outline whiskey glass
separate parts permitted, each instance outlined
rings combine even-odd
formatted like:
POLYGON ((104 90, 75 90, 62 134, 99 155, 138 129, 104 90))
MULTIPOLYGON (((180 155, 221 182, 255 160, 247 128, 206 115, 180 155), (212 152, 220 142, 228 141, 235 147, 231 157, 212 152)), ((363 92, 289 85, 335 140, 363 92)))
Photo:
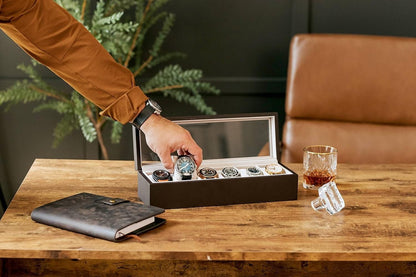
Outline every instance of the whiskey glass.
POLYGON ((323 145, 312 145, 304 148, 303 153, 303 187, 307 189, 318 189, 325 184, 335 180, 337 172, 337 156, 338 152, 336 148, 331 146, 323 145))

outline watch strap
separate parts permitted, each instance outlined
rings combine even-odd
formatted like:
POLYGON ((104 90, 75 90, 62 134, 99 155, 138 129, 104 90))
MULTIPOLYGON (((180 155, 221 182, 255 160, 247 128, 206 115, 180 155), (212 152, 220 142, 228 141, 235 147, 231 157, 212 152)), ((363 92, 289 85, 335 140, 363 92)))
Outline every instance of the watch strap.
POLYGON ((144 108, 135 119, 134 118, 133 124, 136 128, 140 128, 145 121, 155 112, 155 110, 151 105, 147 105, 147 103, 144 108))

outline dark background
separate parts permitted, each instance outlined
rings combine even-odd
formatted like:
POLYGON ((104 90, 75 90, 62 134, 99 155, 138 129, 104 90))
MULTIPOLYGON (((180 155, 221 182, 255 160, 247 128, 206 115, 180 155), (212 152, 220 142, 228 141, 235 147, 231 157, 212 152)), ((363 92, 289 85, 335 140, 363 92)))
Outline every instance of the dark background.
MULTIPOLYGON (((206 96, 206 101, 220 114, 263 112, 279 112, 281 128, 284 118, 284 109, 286 78, 290 40, 295 33, 348 33, 416 37, 416 1, 412 0, 241 0, 173 0, 164 8, 176 14, 176 22, 164 49, 168 51, 181 51, 187 54, 188 58, 180 62, 183 68, 195 68, 202 69, 204 73, 204 80, 210 82, 222 91, 220 96, 206 96)), ((80 133, 75 133, 65 139, 57 149, 51 148, 53 129, 58 120, 57 114, 50 112, 31 113, 33 106, 29 104, 14 107, 8 112, 0 111, 0 184, 7 203, 11 199, 35 158, 90 159, 100 159, 97 143, 86 143, 80 133)), ((16 69, 16 65, 22 62, 29 62, 27 55, 16 46, 0 31, 0 90, 5 89, 25 75, 16 69)), ((121 144, 117 145, 108 144, 111 159, 133 160, 130 126, 126 126, 121 144)), ((174 101, 156 96, 156 100, 164 107, 164 116, 193 115, 199 114, 191 107, 179 105, 174 101)), ((58 87, 69 88, 46 69, 41 73, 58 87)))

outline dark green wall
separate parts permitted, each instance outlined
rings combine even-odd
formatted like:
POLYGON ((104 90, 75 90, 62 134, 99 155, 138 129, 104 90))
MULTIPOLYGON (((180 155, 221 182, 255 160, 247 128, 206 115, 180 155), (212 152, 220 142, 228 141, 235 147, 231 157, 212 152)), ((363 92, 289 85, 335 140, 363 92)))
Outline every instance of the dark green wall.
MULTIPOLYGON (((167 50, 185 52, 189 57, 181 63, 184 68, 199 68, 204 71, 205 81, 209 81, 222 90, 221 96, 207 96, 206 100, 219 113, 279 112, 281 125, 283 124, 284 114, 285 86, 290 38, 297 33, 349 33, 406 36, 416 36, 416 0, 263 0, 255 1, 239 0, 172 0, 165 8, 177 15, 175 26, 165 46, 167 50)), ((31 105, 21 105, 6 112, 0 111, 0 183, 9 201, 35 158, 80 158, 95 159, 99 158, 97 143, 85 143, 79 132, 68 137, 56 150, 51 148, 53 127, 57 121, 57 114, 45 112, 33 114, 31 105)), ((0 31, 0 89, 4 89, 25 76, 15 69, 17 64, 23 61, 28 62, 29 58, 0 31)), ((109 145, 111 159, 132 159, 132 152, 130 126, 126 127, 121 145, 109 145)), ((198 114, 194 109, 156 96, 157 100, 162 104, 165 116, 190 115, 198 114)), ((69 88, 45 69, 42 74, 64 90, 69 88)))

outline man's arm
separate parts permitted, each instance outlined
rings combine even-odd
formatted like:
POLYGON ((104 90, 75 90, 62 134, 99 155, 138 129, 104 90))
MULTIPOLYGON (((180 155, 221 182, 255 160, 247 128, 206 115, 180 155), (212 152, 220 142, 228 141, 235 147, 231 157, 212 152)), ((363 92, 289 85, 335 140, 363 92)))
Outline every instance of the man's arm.
POLYGON ((139 107, 146 101, 147 97, 135 83, 132 73, 126 68, 114 61, 112 57, 84 26, 52 0, 0 0, 2 2, 0 8, 0 28, 26 52, 35 59, 49 68, 85 97, 102 109, 102 114, 110 117, 124 124, 133 120, 139 111, 139 107))

